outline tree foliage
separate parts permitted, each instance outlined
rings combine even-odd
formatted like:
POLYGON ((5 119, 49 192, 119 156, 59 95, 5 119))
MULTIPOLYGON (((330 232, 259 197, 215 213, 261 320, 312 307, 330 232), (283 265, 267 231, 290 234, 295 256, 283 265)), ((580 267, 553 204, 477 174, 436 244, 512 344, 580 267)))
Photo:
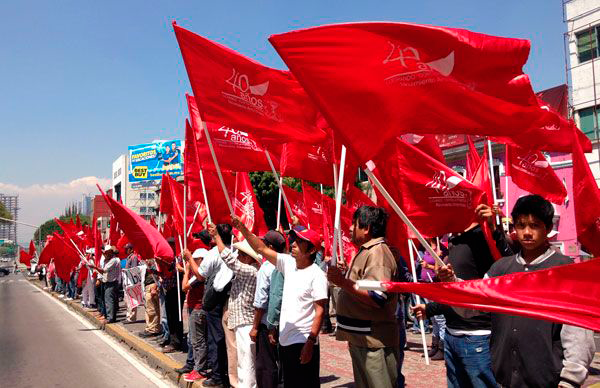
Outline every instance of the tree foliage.
MULTIPOLYGON (((3 203, 0 203, 0 217, 10 219, 12 220, 12 214, 8 211, 3 203)), ((4 221, 0 220, 0 222, 6 222, 8 221, 4 221)))
MULTIPOLYGON (((50 235, 56 231, 62 233, 60 228, 54 219, 50 219, 43 223, 40 228, 36 229, 34 236, 34 241, 40 241, 39 235, 41 229, 41 237, 42 241, 45 241, 47 235, 50 235)), ((64 215, 58 218, 60 221, 71 222, 71 220, 76 221, 77 214, 70 215, 64 215)), ((90 225, 90 217, 85 215, 79 214, 80 220, 82 225, 90 225)))

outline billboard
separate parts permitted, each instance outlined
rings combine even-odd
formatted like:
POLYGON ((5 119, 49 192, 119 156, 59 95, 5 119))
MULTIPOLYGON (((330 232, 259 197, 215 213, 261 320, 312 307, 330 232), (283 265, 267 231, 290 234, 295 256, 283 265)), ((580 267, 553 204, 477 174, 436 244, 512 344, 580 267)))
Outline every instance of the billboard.
POLYGON ((183 160, 181 140, 171 140, 167 141, 155 141, 151 143, 137 145, 128 147, 129 155, 128 162, 129 160, 129 183, 138 182, 160 180, 163 174, 167 173, 174 177, 182 175, 183 167, 183 160))

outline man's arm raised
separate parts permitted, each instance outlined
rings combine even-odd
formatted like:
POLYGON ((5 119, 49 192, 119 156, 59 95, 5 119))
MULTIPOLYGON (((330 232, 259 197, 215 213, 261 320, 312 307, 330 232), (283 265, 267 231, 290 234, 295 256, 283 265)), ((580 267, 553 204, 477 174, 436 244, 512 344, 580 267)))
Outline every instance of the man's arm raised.
POLYGON ((277 267, 277 252, 267 247, 261 239, 248 230, 239 217, 232 215, 232 226, 240 231, 245 238, 253 249, 256 252, 261 255, 270 262, 277 267))

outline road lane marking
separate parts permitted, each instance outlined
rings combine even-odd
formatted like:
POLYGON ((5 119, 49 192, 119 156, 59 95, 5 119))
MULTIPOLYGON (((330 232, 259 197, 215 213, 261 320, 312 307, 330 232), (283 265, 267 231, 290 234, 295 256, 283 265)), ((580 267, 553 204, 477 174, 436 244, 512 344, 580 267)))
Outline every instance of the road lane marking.
MULTIPOLYGON (((88 329, 95 329, 97 330, 89 330, 96 335, 105 343, 114 350, 133 366, 137 370, 159 388, 170 388, 175 387, 175 385, 166 381, 157 373, 131 355, 113 338, 102 330, 99 330, 84 318, 75 312, 69 309, 67 305, 56 299, 46 292, 42 292, 42 294, 64 309, 68 313, 76 319, 84 326, 88 329)), ((26 282, 33 288, 37 289, 39 288, 30 283, 32 282, 26 282)))

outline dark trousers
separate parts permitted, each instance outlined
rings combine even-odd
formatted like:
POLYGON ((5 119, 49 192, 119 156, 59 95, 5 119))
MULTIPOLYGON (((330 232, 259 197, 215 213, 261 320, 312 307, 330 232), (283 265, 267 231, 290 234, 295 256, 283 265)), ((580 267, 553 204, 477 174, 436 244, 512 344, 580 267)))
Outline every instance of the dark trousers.
POLYGON ((278 356, 277 347, 270 343, 268 337, 269 330, 265 325, 260 324, 258 331, 256 346, 256 359, 255 363, 256 375, 256 380, 258 388, 277 388, 279 379, 278 356))
POLYGON ((212 371, 210 377, 216 381, 224 384, 228 383, 227 373, 228 367, 227 354, 225 338, 222 322, 223 306, 218 306, 206 314, 208 349, 207 355, 208 359, 208 366, 212 371))
POLYGON ((118 296, 117 292, 118 282, 114 281, 115 282, 108 282, 104 283, 104 298, 106 313, 106 318, 110 324, 116 322, 118 306, 118 296))
POLYGON ((106 311, 105 299, 104 294, 104 283, 100 282, 99 286, 95 286, 95 296, 97 308, 100 313, 101 314, 106 317, 107 312, 106 311))
MULTIPOLYGON (((182 349, 185 345, 183 335, 183 322, 179 320, 179 306, 177 298, 182 296, 178 291, 176 286, 166 291, 165 300, 167 320, 170 335, 169 342, 172 346, 178 349, 182 349)), ((183 302, 181 302, 181 306, 183 306, 183 302)))
POLYGON ((313 354, 311 360, 306 364, 301 364, 300 359, 301 351, 304 345, 305 344, 294 344, 287 346, 280 346, 280 357, 283 370, 285 388, 297 388, 320 387, 319 373, 320 353, 318 344, 313 346, 313 354))

